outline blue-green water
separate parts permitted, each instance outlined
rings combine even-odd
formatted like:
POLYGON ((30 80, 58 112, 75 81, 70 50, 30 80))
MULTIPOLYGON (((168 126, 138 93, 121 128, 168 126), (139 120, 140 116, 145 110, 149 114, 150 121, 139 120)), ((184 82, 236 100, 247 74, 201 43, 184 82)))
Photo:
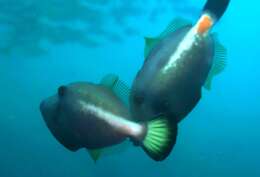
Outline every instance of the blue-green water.
POLYGON ((236 0, 232 1, 227 11, 214 30, 218 32, 220 41, 228 48, 228 65, 225 71, 213 81, 213 87, 211 91, 203 91, 203 97, 198 105, 180 125, 178 139, 176 146, 168 159, 160 163, 154 162, 145 155, 141 149, 130 146, 126 151, 101 158, 96 165, 84 149, 75 153, 68 151, 55 140, 45 125, 39 111, 39 104, 42 99, 54 93, 59 85, 77 81, 88 81, 97 82, 106 74, 111 72, 120 75, 121 79, 130 85, 143 62, 144 36, 154 36, 164 29, 168 22, 176 16, 184 16, 192 20, 197 18, 205 0, 182 1, 172 0, 165 0, 159 1, 153 0, 135 1, 99 1, 89 0, 84 2, 93 3, 96 8, 100 9, 117 7, 111 17, 97 12, 86 12, 77 5, 78 0, 56 0, 36 1, 0 0, 1 47, 13 50, 3 50, 0 57, 0 177, 58 177, 99 177, 103 176, 126 177, 138 176, 149 177, 165 176, 184 177, 260 177, 260 133, 259 124, 260 112, 259 108, 260 104, 259 61, 260 48, 258 43, 260 27, 258 22, 260 17, 259 2, 255 0, 250 1, 236 0), (68 23, 82 26, 81 22, 88 22, 89 27, 74 31, 69 28, 59 28, 54 37, 48 34, 58 29, 54 27, 42 30, 47 25, 42 22, 48 15, 53 23, 68 23), (44 43, 45 52, 34 55, 38 48, 39 40, 44 43), (23 49, 27 55, 15 51, 13 45, 23 49), (82 40, 82 34, 94 40, 82 40), (5 33, 10 30, 16 33, 5 33), (26 2, 33 5, 27 7, 26 2))

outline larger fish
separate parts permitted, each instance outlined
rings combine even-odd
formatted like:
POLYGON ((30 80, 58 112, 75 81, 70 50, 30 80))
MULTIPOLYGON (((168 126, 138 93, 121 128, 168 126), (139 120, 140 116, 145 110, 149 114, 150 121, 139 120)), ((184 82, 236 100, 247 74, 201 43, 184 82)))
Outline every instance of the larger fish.
POLYGON ((185 117, 195 106, 201 98, 201 90, 204 84, 209 89, 212 77, 224 69, 225 63, 224 59, 225 49, 216 40, 214 36, 210 32, 215 23, 220 19, 229 4, 229 0, 208 0, 197 23, 193 26, 182 20, 175 20, 158 38, 146 38, 146 59, 142 67, 135 78, 131 91, 130 100, 130 107, 132 115, 140 121, 148 121, 153 119, 160 115, 167 117, 174 126, 185 117))
POLYGON ((57 94, 46 99, 41 103, 40 108, 43 117, 49 129, 57 140, 63 145, 71 151, 75 151, 81 148, 85 148, 89 150, 95 161, 98 157, 98 153, 97 150, 118 144, 129 138, 137 145, 141 146, 149 156, 156 160, 164 159, 170 152, 175 142, 173 131, 171 126, 169 126, 168 121, 162 118, 157 119, 150 122, 145 121, 141 123, 137 123, 131 120, 127 106, 119 98, 121 94, 116 94, 114 82, 115 78, 108 76, 103 79, 102 84, 95 84, 84 82, 73 83, 66 86, 59 87, 57 94), (151 153, 154 145, 156 148, 156 153, 151 153))

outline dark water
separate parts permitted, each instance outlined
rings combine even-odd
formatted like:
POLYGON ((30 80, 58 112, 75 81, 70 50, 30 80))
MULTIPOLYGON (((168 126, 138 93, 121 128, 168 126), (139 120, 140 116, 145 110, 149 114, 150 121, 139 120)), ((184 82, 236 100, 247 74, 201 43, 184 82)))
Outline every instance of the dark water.
POLYGON ((152 162, 139 148, 130 146, 124 151, 103 157, 95 165, 85 150, 74 153, 70 152, 61 146, 52 136, 42 120, 39 110, 39 104, 42 99, 56 92, 56 88, 62 84, 78 81, 88 81, 97 82, 107 73, 117 73, 129 86, 143 61, 144 36, 154 36, 164 29, 168 22, 178 15, 194 20, 198 17, 199 11, 205 1, 196 0, 190 1, 165 0, 161 1, 151 0, 130 1, 86 0, 87 6, 81 6, 79 0, 49 0, 45 1, 27 0, 0 0, 0 34, 1 38, 0 77, 0 177, 58 177, 95 177, 104 176, 123 177, 142 176, 146 177, 164 176, 187 177, 246 177, 260 177, 260 151, 260 131, 259 127, 260 109, 259 59, 260 49, 258 42, 260 27, 259 22, 260 12, 258 7, 259 2, 255 0, 249 1, 238 0, 232 1, 226 13, 214 30, 218 32, 220 40, 228 50, 228 68, 213 81, 213 87, 211 91, 203 91, 203 97, 199 104, 180 125, 178 140, 175 149, 167 160, 161 163, 152 162), (90 5, 92 10, 86 10, 90 5))

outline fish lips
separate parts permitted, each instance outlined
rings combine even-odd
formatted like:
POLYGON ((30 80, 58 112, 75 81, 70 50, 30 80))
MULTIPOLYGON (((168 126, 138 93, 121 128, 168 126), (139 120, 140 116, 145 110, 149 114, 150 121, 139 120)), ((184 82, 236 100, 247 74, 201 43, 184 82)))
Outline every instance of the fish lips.
POLYGON ((40 104, 40 111, 45 122, 48 128, 57 141, 63 145, 65 147, 71 151, 76 151, 82 147, 79 143, 75 137, 72 130, 70 128, 68 123, 66 123, 66 116, 62 111, 60 107, 60 103, 59 97, 56 95, 42 101, 40 104))

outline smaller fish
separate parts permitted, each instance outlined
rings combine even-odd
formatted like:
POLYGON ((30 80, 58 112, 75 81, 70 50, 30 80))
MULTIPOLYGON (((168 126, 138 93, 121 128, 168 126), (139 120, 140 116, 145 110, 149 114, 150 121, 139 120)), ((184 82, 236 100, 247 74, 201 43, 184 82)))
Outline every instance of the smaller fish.
POLYGON ((91 155, 94 160, 98 159, 100 154, 99 150, 108 147, 121 143, 127 139, 133 141, 136 146, 141 146, 146 153, 153 159, 157 161, 161 161, 167 157, 175 143, 175 136, 173 136, 173 128, 166 118, 158 116, 158 118, 148 122, 136 122, 132 120, 127 106, 121 98, 124 93, 117 90, 116 81, 119 78, 109 75, 102 80, 101 84, 95 84, 87 82, 79 82, 59 87, 57 94, 46 99, 41 103, 40 108, 42 115, 47 126, 55 138, 65 147, 72 151, 76 151, 81 148, 85 148, 89 150, 91 155))

